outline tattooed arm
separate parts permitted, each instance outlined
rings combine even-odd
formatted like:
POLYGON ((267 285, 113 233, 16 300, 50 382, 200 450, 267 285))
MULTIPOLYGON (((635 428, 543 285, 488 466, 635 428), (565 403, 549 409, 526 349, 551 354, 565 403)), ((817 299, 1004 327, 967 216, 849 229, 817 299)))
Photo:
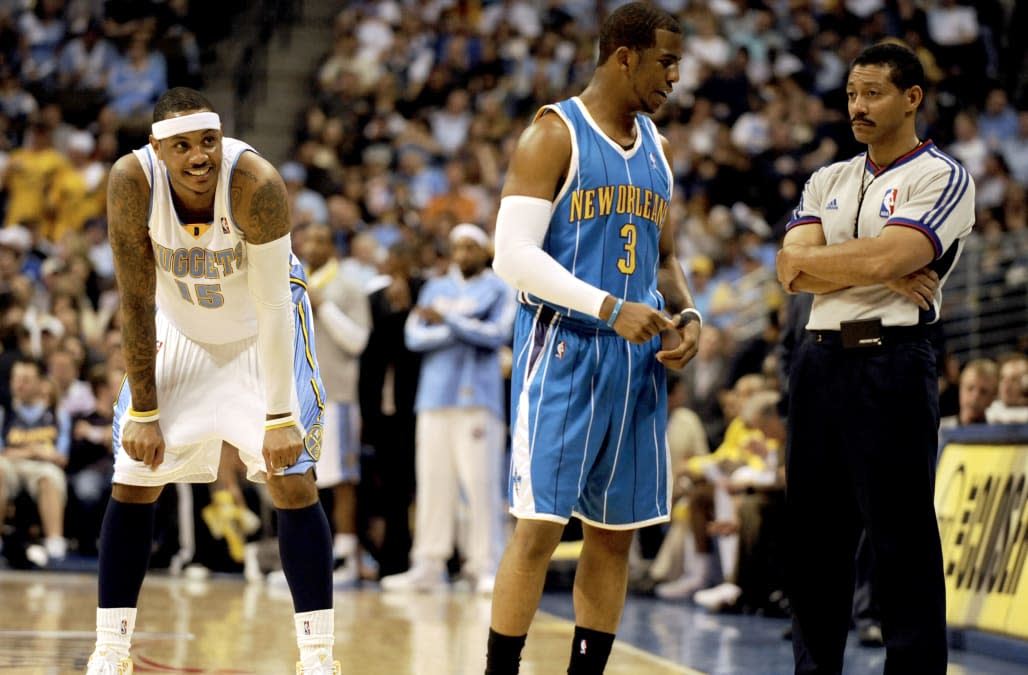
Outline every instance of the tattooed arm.
POLYGON ((115 272, 121 300, 122 346, 132 398, 132 407, 139 411, 148 411, 157 408, 155 365, 156 330, 155 326, 156 282, 154 255, 147 225, 147 218, 150 196, 150 187, 138 159, 131 153, 120 158, 111 169, 108 181, 108 235, 113 254, 115 272))
MULTIPOLYGON (((156 359, 156 274, 153 250, 147 223, 150 195, 150 188, 140 163, 134 155, 129 154, 118 160, 110 172, 108 183, 108 227, 121 303, 122 344, 133 409, 141 412, 158 408, 155 367, 156 359)), ((155 469, 163 462, 165 445, 159 422, 137 422, 130 419, 121 428, 121 446, 128 456, 155 469)), ((116 484, 115 496, 120 495, 116 484)), ((128 499, 127 493, 118 497, 128 499)))

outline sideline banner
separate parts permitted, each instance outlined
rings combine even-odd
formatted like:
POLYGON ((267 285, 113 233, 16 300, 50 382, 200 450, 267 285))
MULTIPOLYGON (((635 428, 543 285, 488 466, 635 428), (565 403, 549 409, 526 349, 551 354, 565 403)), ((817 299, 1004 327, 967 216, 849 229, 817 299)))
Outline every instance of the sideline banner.
POLYGON ((935 502, 942 542, 947 596, 947 622, 950 627, 984 630, 1028 640, 1028 436, 1011 437, 1009 427, 1004 430, 1006 438, 989 443, 985 427, 975 434, 954 434, 945 446, 937 471, 935 502))

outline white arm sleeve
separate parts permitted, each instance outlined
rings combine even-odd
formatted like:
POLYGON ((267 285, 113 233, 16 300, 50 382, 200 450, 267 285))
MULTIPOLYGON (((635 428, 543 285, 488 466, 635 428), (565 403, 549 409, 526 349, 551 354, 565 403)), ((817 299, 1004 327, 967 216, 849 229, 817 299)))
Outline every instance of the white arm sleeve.
POLYGON ((295 321, 289 278, 290 260, 290 238, 288 234, 273 241, 263 244, 246 244, 248 287, 256 309, 258 330, 258 354, 265 385, 266 411, 269 415, 292 412, 292 403, 295 398, 294 355, 295 321))
POLYGON ((598 318, 602 304, 608 293, 591 285, 575 276, 541 248, 549 226, 553 202, 539 198, 517 195, 503 197, 498 212, 495 231, 495 252, 493 268, 497 275, 516 289, 527 292, 542 299, 598 318))

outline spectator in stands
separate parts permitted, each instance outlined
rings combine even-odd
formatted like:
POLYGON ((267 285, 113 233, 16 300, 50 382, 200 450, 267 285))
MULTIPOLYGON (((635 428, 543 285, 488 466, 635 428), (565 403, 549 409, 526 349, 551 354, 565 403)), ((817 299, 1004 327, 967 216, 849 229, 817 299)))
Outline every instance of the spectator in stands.
POLYGON ((58 400, 57 409, 70 417, 87 415, 96 409, 97 403, 93 393, 94 388, 91 384, 79 379, 79 367, 74 355, 58 346, 49 355, 47 362, 47 372, 56 390, 58 400))
POLYGON ((1017 133, 1003 145, 1002 150, 1015 180, 1022 185, 1028 185, 1028 110, 1020 110, 1017 115, 1017 133))
POLYGON ((996 363, 990 359, 975 359, 966 364, 961 372, 959 386, 959 411, 956 416, 944 418, 940 421, 940 429, 954 428, 974 424, 984 424, 986 420, 986 411, 996 398, 998 369, 996 363))
POLYGON ((68 117, 78 123, 94 120, 106 98, 108 79, 118 57, 117 48, 102 34, 102 27, 97 21, 90 21, 82 34, 74 37, 63 46, 59 55, 57 79, 61 103, 68 117))
POLYGON ((949 152, 963 164, 976 180, 984 173, 985 161, 989 151, 986 143, 979 133, 976 116, 971 111, 960 111, 954 119, 954 141, 949 148, 949 152))
POLYGON ((735 603, 756 610, 780 614, 784 576, 784 562, 781 556, 784 497, 784 463, 776 460, 772 447, 783 447, 785 440, 785 424, 778 411, 780 395, 774 391, 763 390, 752 395, 743 406, 740 416, 747 426, 761 433, 768 467, 775 475, 757 483, 737 483, 733 498, 735 519, 715 523, 711 529, 722 537, 738 533, 739 540, 738 563, 733 573, 736 588, 729 582, 697 592, 694 599, 697 604, 711 611, 721 611, 735 603))
POLYGON ((95 369, 88 378, 96 408, 72 417, 72 431, 68 463, 65 468, 69 490, 68 524, 70 537, 77 541, 77 551, 83 555, 96 555, 101 521, 110 494, 113 471, 112 433, 113 415, 113 403, 124 374, 119 371, 106 369, 102 366, 95 369))
POLYGON ((375 545, 381 576, 396 574, 408 570, 411 541, 409 525, 409 508, 414 495, 414 448, 415 422, 414 405, 421 357, 407 348, 404 342, 404 325, 419 296, 424 282, 415 265, 416 251, 410 244, 400 243, 391 248, 383 265, 384 274, 370 282, 367 288, 372 315, 372 330, 360 362, 359 394, 363 440, 374 449, 375 475, 364 479, 378 481, 377 503, 369 505, 380 517, 384 532, 375 545))
POLYGON ((724 582, 709 597, 708 609, 733 605, 741 594, 741 588, 735 584, 739 542, 737 528, 717 529, 727 523, 737 522, 736 506, 730 495, 751 486, 770 487, 778 481, 778 441, 766 438, 754 425, 758 420, 758 408, 751 409, 749 419, 742 415, 749 401, 767 386, 763 375, 751 374, 742 377, 723 399, 725 418, 730 420, 722 444, 710 455, 694 457, 687 462, 688 475, 693 484, 689 492, 690 521, 697 551, 696 562, 688 577, 695 584, 690 589, 684 580, 671 591, 671 585, 655 589, 660 597, 685 597, 701 588, 708 572, 710 557, 710 535, 720 533, 718 544, 724 582))
POLYGON ((979 132, 991 152, 1000 152, 1008 142, 1016 137, 1018 130, 1018 120, 1017 113, 1009 102, 1009 97, 1005 89, 1001 87, 995 87, 987 93, 984 109, 978 119, 979 132))
POLYGON ((158 98, 168 87, 165 57, 151 47, 151 33, 139 32, 132 35, 123 55, 119 56, 110 72, 107 88, 107 93, 109 98, 108 107, 120 123, 136 124, 148 116, 158 98))
POLYGON ((998 397, 985 412, 987 422, 995 424, 1028 423, 1028 356, 1022 353, 1010 353, 999 358, 999 374, 998 397))
POLYGON ((341 269, 345 276, 353 279, 365 289, 378 277, 380 264, 385 254, 383 249, 372 233, 363 231, 355 234, 350 242, 350 255, 340 262, 341 269))
POLYGON ((65 38, 66 26, 63 15, 64 9, 64 0, 40 0, 34 8, 23 12, 18 19, 18 29, 22 37, 23 56, 21 66, 22 78, 31 88, 41 93, 51 93, 55 87, 57 78, 58 50, 65 38))
POLYGON ((722 391, 726 386, 728 364, 723 349, 722 332, 711 324, 706 324, 700 336, 698 352, 695 358, 683 371, 682 377, 685 383, 687 406, 698 414, 706 431, 709 445, 717 447, 726 428, 719 398, 722 391))
POLYGON ((465 572, 473 580, 476 593, 491 594, 503 546, 501 466, 505 442, 505 395, 498 351, 511 340, 516 306, 513 292, 488 266, 492 245, 484 230, 473 224, 459 224, 450 234, 453 263, 447 275, 428 280, 404 326, 406 347, 423 354, 417 394, 416 479, 416 520, 411 569, 405 573, 382 578, 382 590, 435 590, 447 585, 446 564, 459 540, 455 529, 462 504, 466 512, 467 536, 460 538, 465 572))
POLYGON ((668 377, 668 410, 669 414, 667 432, 670 461, 672 472, 672 499, 673 503, 670 526, 652 563, 641 580, 632 583, 633 589, 642 592, 653 592, 657 584, 666 583, 665 597, 671 597, 676 594, 666 592, 675 588, 672 584, 685 582, 696 563, 695 558, 695 544, 689 519, 688 492, 692 483, 688 475, 688 461, 694 457, 708 455, 709 449, 706 434, 699 416, 686 406, 685 384, 682 377, 668 377))
POLYGON ((333 494, 332 523, 334 532, 335 586, 345 586, 359 580, 357 521, 357 486, 360 480, 361 439, 359 406, 357 400, 360 355, 367 345, 371 327, 370 307, 361 282, 343 273, 329 226, 317 223, 308 226, 302 256, 307 267, 308 291, 313 311, 318 361, 326 391, 322 452, 318 467, 318 489, 331 489, 333 494))
POLYGON ((328 217, 327 223, 331 230, 334 244, 339 255, 346 255, 350 252, 351 241, 358 233, 366 229, 367 225, 361 217, 360 209, 353 201, 340 194, 334 194, 327 197, 326 202, 328 217))
POLYGON ((34 121, 30 126, 25 146, 11 152, 0 180, 7 193, 7 206, 4 224, 8 226, 17 223, 28 226, 30 222, 42 223, 47 215, 46 194, 57 175, 68 168, 68 160, 52 146, 52 129, 41 121, 34 121))
POLYGON ((88 131, 75 130, 67 141, 66 153, 69 163, 65 165, 55 174, 47 194, 49 218, 45 224, 46 238, 51 242, 58 243, 68 232, 80 232, 89 219, 103 217, 106 204, 106 182, 108 167, 94 159, 95 140, 88 131))
POLYGON ((19 80, 17 73, 11 65, 0 64, 0 110, 9 122, 10 127, 8 133, 13 145, 19 145, 23 132, 28 124, 30 119, 38 109, 38 104, 34 96, 23 88, 19 80))
POLYGON ((285 163, 279 167, 279 171, 284 181, 289 198, 290 212, 293 222, 293 229, 312 223, 326 223, 328 219, 328 212, 324 197, 318 193, 306 187, 307 171, 303 165, 296 161, 285 163))
POLYGON ((45 555, 32 561, 43 567, 49 560, 60 560, 66 556, 67 544, 64 535, 64 512, 66 497, 66 478, 63 468, 67 463, 70 439, 70 418, 56 408, 55 401, 47 399, 44 389, 44 372, 39 362, 31 359, 21 359, 14 364, 11 375, 11 402, 0 410, 0 444, 0 522, 6 513, 7 503, 24 488, 37 505, 43 533, 45 555))
POLYGON ((448 219, 452 224, 474 221, 480 210, 480 206, 473 196, 466 179, 466 168, 462 159, 456 158, 448 161, 445 168, 446 191, 438 194, 431 198, 423 210, 423 227, 434 234, 446 236, 448 229, 442 224, 448 219))

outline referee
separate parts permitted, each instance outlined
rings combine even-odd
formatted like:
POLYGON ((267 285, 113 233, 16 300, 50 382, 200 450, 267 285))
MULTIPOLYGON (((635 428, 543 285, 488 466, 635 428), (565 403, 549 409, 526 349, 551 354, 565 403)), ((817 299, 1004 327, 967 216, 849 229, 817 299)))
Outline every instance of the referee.
POLYGON ((874 577, 880 597, 887 673, 944 674, 946 670, 945 595, 941 548, 933 499, 939 416, 935 359, 926 328, 938 320, 942 286, 955 265, 974 220, 974 186, 966 169, 916 133, 916 113, 924 97, 925 75, 917 56, 905 46, 886 42, 866 48, 851 64, 846 89, 853 132, 868 152, 821 169, 810 178, 790 222, 777 262, 778 278, 788 292, 814 293, 807 338, 798 349, 790 378, 787 502, 790 598, 794 612, 793 637, 796 674, 841 674, 854 585, 854 555, 862 528, 867 530, 875 561, 874 577))

